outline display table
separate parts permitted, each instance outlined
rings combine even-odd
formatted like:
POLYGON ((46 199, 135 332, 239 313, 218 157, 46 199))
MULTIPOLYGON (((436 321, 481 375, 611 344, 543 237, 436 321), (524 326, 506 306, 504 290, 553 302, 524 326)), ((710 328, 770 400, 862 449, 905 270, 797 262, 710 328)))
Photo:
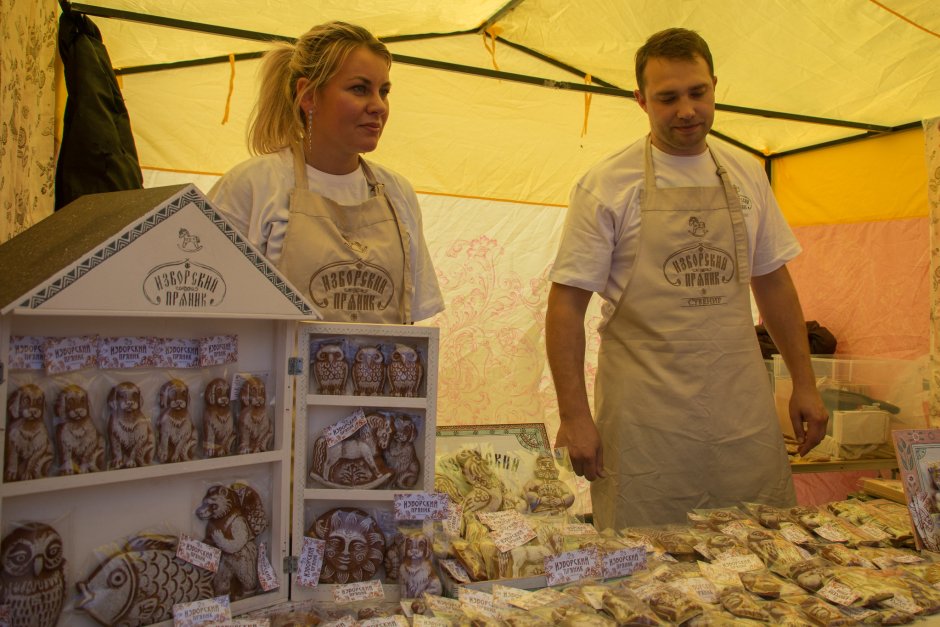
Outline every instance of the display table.
POLYGON ((843 460, 820 462, 790 462, 791 470, 793 474, 804 473, 836 472, 866 470, 892 470, 892 476, 898 468, 898 461, 894 458, 880 458, 876 459, 843 460))

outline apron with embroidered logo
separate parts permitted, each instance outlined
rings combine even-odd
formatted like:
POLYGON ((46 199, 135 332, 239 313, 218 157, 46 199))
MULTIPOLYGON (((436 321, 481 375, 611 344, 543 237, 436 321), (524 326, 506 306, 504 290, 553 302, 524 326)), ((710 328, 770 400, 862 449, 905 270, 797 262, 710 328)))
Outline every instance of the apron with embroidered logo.
POLYGON ((303 293, 327 320, 369 323, 411 324, 411 303, 414 293, 411 271, 410 236, 400 216, 366 162, 359 159, 372 196, 359 206, 343 206, 308 189, 305 163, 300 148, 293 146, 295 186, 291 193, 289 218, 278 268, 296 288, 303 293))
POLYGON ((692 509, 731 506, 747 501, 782 506, 795 504, 790 468, 766 372, 756 339, 750 308, 746 226, 737 193, 711 149, 721 187, 657 188, 649 137, 645 151, 645 186, 641 202, 641 227, 636 257, 628 284, 602 332, 595 392, 595 407, 608 477, 591 482, 594 522, 599 529, 684 522, 692 509))

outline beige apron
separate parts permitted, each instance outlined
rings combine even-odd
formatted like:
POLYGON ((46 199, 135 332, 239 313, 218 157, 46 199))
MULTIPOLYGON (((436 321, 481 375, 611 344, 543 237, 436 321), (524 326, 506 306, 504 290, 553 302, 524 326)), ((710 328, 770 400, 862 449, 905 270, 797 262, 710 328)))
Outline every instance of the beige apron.
POLYGON ((410 237, 398 213, 384 192, 384 185, 377 182, 369 166, 360 158, 360 163, 373 196, 359 206, 343 206, 308 189, 305 160, 299 147, 293 146, 295 186, 291 193, 289 218, 278 268, 294 286, 301 290, 328 321, 398 324, 411 324, 411 302, 414 294, 410 249, 410 237))
POLYGON ((649 138, 645 152, 645 188, 641 201, 641 229, 633 270, 623 294, 601 335, 595 403, 608 477, 591 483, 595 525, 601 528, 683 522, 691 509, 728 506, 751 501, 783 506, 795 503, 790 469, 766 373, 757 342, 750 310, 747 231, 737 194, 713 152, 721 187, 656 188, 649 138))

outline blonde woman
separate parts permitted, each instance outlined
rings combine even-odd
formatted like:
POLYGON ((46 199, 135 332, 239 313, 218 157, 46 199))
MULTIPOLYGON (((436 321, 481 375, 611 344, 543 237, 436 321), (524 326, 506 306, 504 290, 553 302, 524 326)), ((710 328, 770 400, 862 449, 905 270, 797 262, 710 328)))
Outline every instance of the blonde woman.
POLYGON ((391 55, 385 45, 362 27, 342 22, 331 22, 313 27, 293 44, 281 44, 265 55, 262 66, 261 89, 249 130, 249 146, 255 156, 228 171, 209 192, 209 198, 239 231, 268 257, 298 290, 305 294, 326 320, 402 324, 429 318, 443 309, 443 301, 423 234, 421 212, 415 192, 407 180, 395 172, 362 158, 361 154, 375 150, 388 120, 391 55))

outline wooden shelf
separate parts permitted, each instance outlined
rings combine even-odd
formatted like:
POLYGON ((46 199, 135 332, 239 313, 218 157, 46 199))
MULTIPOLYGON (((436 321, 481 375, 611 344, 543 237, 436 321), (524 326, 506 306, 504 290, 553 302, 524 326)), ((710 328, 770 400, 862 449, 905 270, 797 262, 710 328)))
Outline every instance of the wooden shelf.
POLYGON ((352 406, 386 408, 421 409, 426 409, 428 405, 426 398, 420 397, 365 396, 343 395, 329 395, 307 394, 307 404, 313 406, 352 406))
POLYGON ((155 464, 144 467, 116 470, 108 470, 90 473, 45 478, 33 480, 5 483, 0 488, 0 493, 5 498, 79 488, 138 481, 162 477, 174 477, 215 469, 243 468, 255 464, 264 464, 278 461, 283 458, 284 452, 277 450, 246 455, 234 455, 211 459, 165 464, 155 464))

